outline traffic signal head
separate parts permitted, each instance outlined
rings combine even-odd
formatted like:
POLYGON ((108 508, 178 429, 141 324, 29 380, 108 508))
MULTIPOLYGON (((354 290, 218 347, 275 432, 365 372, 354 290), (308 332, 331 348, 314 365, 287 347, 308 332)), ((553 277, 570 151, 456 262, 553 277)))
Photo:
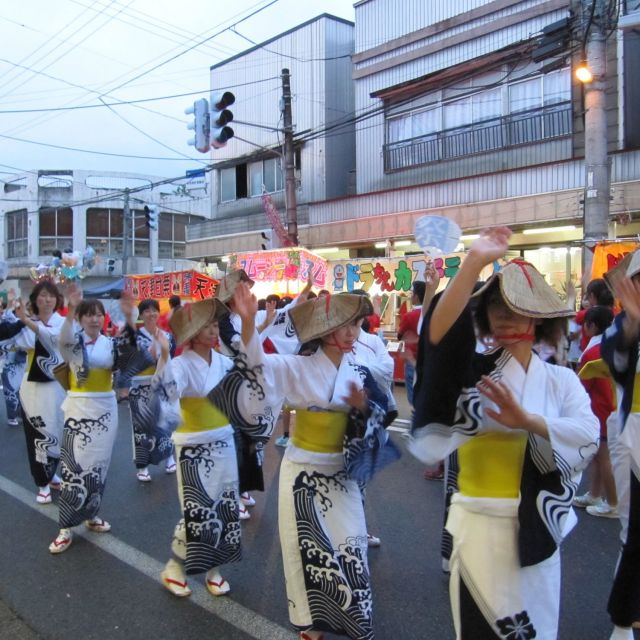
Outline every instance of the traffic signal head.
POLYGON ((107 269, 109 273, 113 273, 115 269, 115 259, 113 258, 109 258, 107 261, 107 269))
POLYGON ((157 205, 145 205, 144 210, 146 220, 145 225, 153 230, 158 230, 159 209, 157 205))
POLYGON ((228 124, 233 121, 233 113, 227 108, 235 102, 235 97, 233 93, 226 91, 211 95, 210 130, 209 145, 214 148, 221 148, 225 146, 228 140, 234 136, 234 131, 228 124))
POLYGON ((195 101, 192 107, 185 108, 185 114, 194 114, 194 121, 186 126, 190 129, 194 130, 195 136, 187 142, 194 146, 200 153, 206 153, 210 148, 210 122, 209 105, 207 100, 203 98, 195 101))

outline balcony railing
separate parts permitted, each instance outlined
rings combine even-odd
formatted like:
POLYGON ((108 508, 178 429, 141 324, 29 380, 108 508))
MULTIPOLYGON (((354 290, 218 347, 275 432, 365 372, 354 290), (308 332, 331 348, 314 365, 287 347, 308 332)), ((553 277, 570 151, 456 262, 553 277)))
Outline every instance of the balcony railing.
POLYGON ((571 135, 572 131, 572 111, 570 101, 538 109, 484 121, 460 128, 452 129, 384 145, 384 172, 391 172, 422 165, 518 146, 571 135))

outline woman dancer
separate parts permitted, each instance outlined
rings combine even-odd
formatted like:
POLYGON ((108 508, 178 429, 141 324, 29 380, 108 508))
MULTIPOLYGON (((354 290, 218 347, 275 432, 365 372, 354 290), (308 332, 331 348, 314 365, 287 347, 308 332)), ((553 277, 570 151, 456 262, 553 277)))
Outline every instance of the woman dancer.
MULTIPOLYGON (((133 318, 133 304, 131 299, 124 297, 122 301, 122 307, 127 323, 126 332, 135 331, 135 339, 140 355, 147 359, 146 367, 132 377, 130 390, 128 395, 133 433, 134 462, 137 470, 136 477, 141 482, 150 482, 152 478, 148 468, 150 464, 157 464, 166 459, 165 469, 167 473, 175 473, 176 467, 172 443, 169 435, 154 427, 149 410, 151 381, 156 367, 156 362, 160 354, 160 348, 157 341, 157 324, 160 310, 158 302, 152 299, 142 300, 138 306, 139 317, 142 321, 142 327, 136 328, 133 318)), ((171 356, 175 351, 175 344, 172 334, 163 332, 171 346, 171 356)))
POLYGON ((206 572, 206 589, 216 597, 230 592, 230 583, 221 576, 219 566, 241 559, 240 539, 238 470, 233 428, 229 423, 246 430, 252 437, 267 440, 273 428, 273 417, 256 411, 256 403, 247 401, 249 396, 265 398, 264 392, 250 363, 260 361, 261 346, 255 328, 256 299, 243 283, 236 293, 236 311, 243 320, 237 358, 243 365, 234 369, 234 361, 212 349, 218 335, 218 319, 228 313, 228 309, 217 299, 201 301, 177 309, 169 322, 178 343, 187 347, 181 355, 169 361, 169 344, 164 334, 159 333, 158 339, 162 348, 162 355, 153 384, 154 397, 162 398, 161 425, 168 430, 177 424, 177 429, 173 435, 178 463, 178 491, 182 517, 176 526, 172 543, 173 558, 168 561, 161 575, 162 584, 174 595, 182 597, 192 594, 185 575, 206 572), (173 412, 179 402, 179 415, 173 412))
POLYGON ((14 343, 16 347, 27 351, 28 357, 26 372, 20 387, 20 398, 31 473, 38 489, 36 499, 39 504, 47 504, 52 502, 50 486, 59 487, 60 480, 55 473, 60 457, 60 448, 64 418, 61 407, 65 397, 65 391, 54 376, 54 369, 63 362, 58 349, 59 335, 64 319, 58 312, 63 306, 63 297, 55 284, 49 280, 41 280, 28 296, 33 317, 29 317, 23 304, 18 300, 15 311, 16 315, 26 326, 16 337, 14 343))
POLYGON ((274 354, 265 356, 265 372, 276 416, 286 395, 287 405, 296 409, 297 423, 284 455, 280 472, 279 495, 279 528, 291 622, 306 640, 321 638, 324 631, 361 639, 373 638, 371 593, 367 557, 367 531, 359 481, 366 482, 375 467, 397 457, 396 449, 388 448, 383 425, 386 408, 386 393, 377 387, 369 370, 355 360, 352 351, 359 334, 363 318, 372 313, 371 301, 362 296, 343 294, 308 300, 290 309, 289 313, 300 343, 315 341, 316 352, 308 356, 274 354))
POLYGON ((82 292, 76 285, 68 289, 68 314, 62 326, 60 337, 60 350, 63 358, 69 365, 69 389, 63 408, 65 417, 61 455, 62 486, 58 504, 60 532, 48 548, 52 554, 63 553, 72 543, 71 528, 84 522, 88 529, 101 533, 110 531, 111 525, 97 515, 100 509, 113 447, 117 431, 117 406, 112 377, 116 361, 116 341, 101 334, 105 315, 104 307, 99 300, 82 300, 82 292), (74 320, 76 316, 82 330, 74 332, 74 320))
MULTIPOLYGON (((7 425, 11 427, 18 427, 18 417, 20 412, 19 389, 24 373, 27 360, 27 355, 25 351, 12 346, 8 346, 3 360, 1 378, 3 395, 4 395, 7 417, 7 425)), ((15 324, 14 329, 19 332, 24 325, 19 323, 12 310, 3 302, 2 304, 4 309, 1 315, 0 323, 15 324)), ((11 328, 5 324, 7 329, 11 328)))
POLYGON ((416 390, 416 412, 411 450, 425 463, 434 463, 457 450, 459 463, 458 492, 453 496, 446 526, 453 538, 451 562, 450 595, 457 638, 481 640, 515 636, 548 640, 557 639, 560 592, 560 562, 558 545, 577 520, 570 506, 582 471, 597 448, 598 424, 582 385, 572 370, 542 362, 531 349, 537 329, 572 314, 532 265, 518 260, 508 263, 480 289, 476 316, 479 332, 498 346, 484 354, 475 354, 476 339, 468 302, 482 269, 505 255, 511 231, 503 227, 484 232, 472 245, 457 275, 432 307, 423 325, 422 377, 416 390))

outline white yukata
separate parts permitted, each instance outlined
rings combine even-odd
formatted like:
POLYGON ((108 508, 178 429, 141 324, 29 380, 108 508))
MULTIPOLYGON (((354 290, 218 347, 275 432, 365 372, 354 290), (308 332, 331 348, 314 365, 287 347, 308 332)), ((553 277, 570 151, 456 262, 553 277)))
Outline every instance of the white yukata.
POLYGON ((62 406, 65 417, 61 455, 61 468, 62 484, 59 505, 59 524, 61 528, 69 528, 96 517, 100 508, 118 426, 117 402, 113 386, 113 371, 117 357, 115 340, 100 334, 94 342, 82 331, 75 332, 66 324, 61 332, 61 354, 69 366, 70 389, 62 406))
MULTIPOLYGON (((366 426, 361 422, 359 427, 367 435, 362 439, 349 433, 350 408, 343 399, 349 392, 349 383, 375 390, 380 406, 384 406, 386 395, 378 389, 368 369, 356 363, 352 354, 345 354, 338 370, 320 347, 312 356, 267 355, 265 373, 275 408, 284 401, 297 412, 296 427, 285 451, 280 471, 279 492, 279 526, 290 618, 293 625, 302 630, 310 628, 348 636, 355 639, 373 639, 371 591, 367 558, 367 530, 358 479, 349 475, 351 462, 356 475, 363 450, 355 451, 369 438, 382 448, 388 443, 382 424, 385 409, 374 407, 366 426)), ((357 413, 351 410, 351 419, 357 413)), ((396 458, 394 449, 391 458, 396 458)))
MULTIPOLYGON (((160 348, 156 340, 144 327, 140 327, 135 333, 135 339, 138 351, 149 356, 149 366, 132 377, 128 398, 129 402, 132 427, 132 439, 134 462, 137 469, 144 469, 150 464, 158 464, 169 457, 173 452, 173 445, 169 436, 157 428, 149 408, 151 400, 151 383, 155 370, 155 364, 160 352, 160 348)), ((164 332, 172 347, 172 354, 175 349, 175 342, 171 334, 164 332)))
POLYGON ((176 527, 172 544, 172 552, 184 562, 187 574, 201 573, 227 563, 239 561, 241 557, 239 511, 238 469, 233 427, 229 423, 232 416, 236 425, 257 439, 266 440, 271 433, 274 421, 269 409, 264 407, 265 395, 257 374, 251 368, 251 363, 259 359, 260 343, 256 333, 247 350, 240 344, 241 352, 237 358, 242 366, 233 366, 235 361, 211 349, 211 364, 190 349, 169 361, 153 380, 153 392, 162 396, 160 425, 167 433, 177 426, 172 436, 176 451, 178 490, 182 516, 176 527))
POLYGON ((31 473, 36 485, 40 487, 46 486, 53 479, 60 456, 60 449, 64 419, 61 407, 65 397, 65 391, 54 376, 54 369, 63 362, 59 352, 59 335, 64 319, 56 311, 45 324, 39 319, 33 319, 39 329, 38 337, 27 326, 12 340, 15 347, 27 351, 27 365, 20 389, 20 400, 25 417, 24 426, 31 473))
POLYGON ((577 522, 571 504, 583 470, 598 447, 599 427, 582 384, 572 370, 543 362, 533 352, 527 371, 505 350, 500 348, 483 354, 476 354, 472 320, 467 310, 437 346, 430 345, 423 334, 422 373, 416 392, 416 415, 409 449, 423 462, 430 465, 457 451, 459 464, 458 491, 453 497, 446 526, 453 537, 450 594, 456 635, 458 639, 531 638, 553 640, 557 639, 560 597, 560 569, 559 544, 577 522), (486 407, 496 408, 475 386, 482 374, 505 383, 525 410, 543 417, 549 433, 549 440, 522 430, 505 428, 486 415, 486 407))

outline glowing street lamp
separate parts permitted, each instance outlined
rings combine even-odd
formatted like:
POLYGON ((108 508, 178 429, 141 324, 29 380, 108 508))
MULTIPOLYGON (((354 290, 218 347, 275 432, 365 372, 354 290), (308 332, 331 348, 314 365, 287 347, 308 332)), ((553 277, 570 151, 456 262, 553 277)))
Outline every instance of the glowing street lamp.
POLYGON ((585 61, 583 61, 577 67, 575 71, 575 75, 578 80, 584 84, 592 83, 593 79, 593 75, 590 69, 585 61))

